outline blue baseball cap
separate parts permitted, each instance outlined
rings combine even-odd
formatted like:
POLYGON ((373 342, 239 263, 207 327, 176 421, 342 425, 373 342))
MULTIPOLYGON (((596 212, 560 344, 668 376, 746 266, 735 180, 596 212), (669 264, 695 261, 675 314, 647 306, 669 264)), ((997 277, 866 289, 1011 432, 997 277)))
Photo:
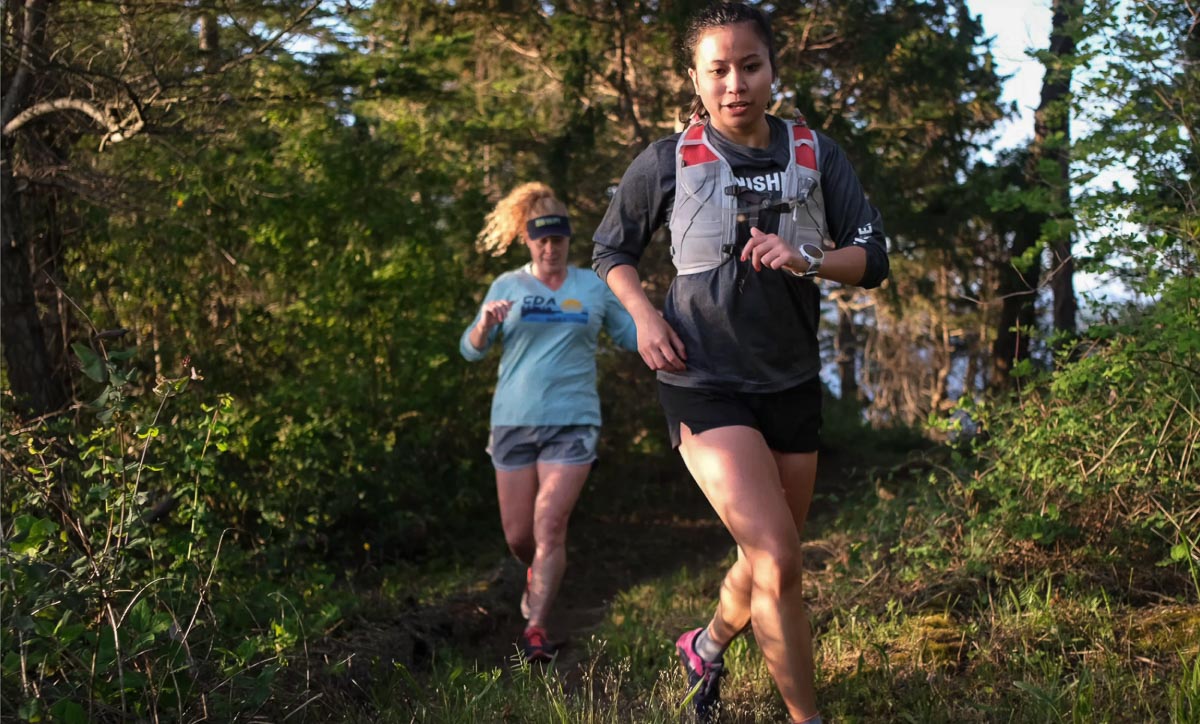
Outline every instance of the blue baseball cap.
POLYGON ((546 215, 529 220, 526 225, 527 234, 530 239, 535 240, 550 236, 571 236, 571 229, 568 218, 562 215, 546 215))

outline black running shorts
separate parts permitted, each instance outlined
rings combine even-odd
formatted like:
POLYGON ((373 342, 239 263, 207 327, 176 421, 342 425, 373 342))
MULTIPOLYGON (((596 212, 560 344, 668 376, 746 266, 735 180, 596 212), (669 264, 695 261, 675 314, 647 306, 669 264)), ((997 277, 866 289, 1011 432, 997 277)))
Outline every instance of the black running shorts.
POLYGON ((817 451, 819 444, 819 433, 822 423, 822 391, 820 379, 816 377, 809 381, 782 391, 767 393, 749 393, 714 389, 688 388, 658 383, 659 398, 666 414, 672 445, 677 448, 681 443, 680 423, 686 424, 694 435, 715 428, 738 425, 752 427, 760 431, 771 450, 784 453, 805 453, 817 451))

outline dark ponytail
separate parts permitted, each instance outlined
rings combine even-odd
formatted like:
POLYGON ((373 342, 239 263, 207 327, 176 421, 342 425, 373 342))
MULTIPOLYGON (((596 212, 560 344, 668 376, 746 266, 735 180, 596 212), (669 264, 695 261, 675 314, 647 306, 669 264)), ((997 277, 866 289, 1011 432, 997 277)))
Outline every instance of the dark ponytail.
POLYGON ((681 111, 679 120, 686 125, 691 123, 694 118, 702 121, 707 119, 708 113, 703 104, 701 97, 698 94, 693 96, 689 107, 681 111))

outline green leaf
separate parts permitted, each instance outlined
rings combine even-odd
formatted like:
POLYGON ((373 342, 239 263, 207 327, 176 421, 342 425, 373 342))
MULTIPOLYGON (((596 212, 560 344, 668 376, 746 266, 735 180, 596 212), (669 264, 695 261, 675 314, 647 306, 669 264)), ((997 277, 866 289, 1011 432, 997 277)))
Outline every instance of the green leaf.
POLYGON ((41 714, 41 703, 39 699, 29 698, 22 703, 18 710, 18 719, 30 722, 38 722, 42 721, 41 714))
POLYGON ((64 699, 57 702, 51 709, 51 713, 54 721, 66 724, 85 724, 87 720, 86 712, 82 706, 74 701, 64 699))
POLYGON ((37 549, 51 537, 58 527, 56 523, 46 519, 34 517, 26 514, 18 516, 14 521, 14 531, 8 542, 11 550, 19 554, 24 554, 37 549))
POLYGON ((103 383, 107 378, 107 370, 104 360, 99 357, 94 350, 87 346, 77 342, 72 344, 72 349, 80 361, 82 370, 86 376, 95 381, 103 383))

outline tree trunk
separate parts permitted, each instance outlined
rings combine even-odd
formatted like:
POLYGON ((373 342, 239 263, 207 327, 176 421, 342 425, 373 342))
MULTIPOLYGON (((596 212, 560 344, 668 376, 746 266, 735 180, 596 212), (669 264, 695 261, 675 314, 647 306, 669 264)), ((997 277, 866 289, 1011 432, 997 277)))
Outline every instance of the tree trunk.
POLYGON ((1053 164, 1038 164, 1038 181, 1045 184, 1050 195, 1052 212, 1050 222, 1043 232, 1050 254, 1050 283, 1053 294, 1053 322, 1055 331, 1072 337, 1077 331, 1077 305, 1073 286, 1074 264, 1071 239, 1074 226, 1070 203, 1070 87, 1073 71, 1071 58, 1075 51, 1074 34, 1081 11, 1081 0, 1054 0, 1049 52, 1039 107, 1035 116, 1035 161, 1048 160, 1053 164))
MULTIPOLYGON (((0 343, 3 347, 8 386, 16 413, 33 417, 60 409, 66 402, 65 388, 54 375, 45 335, 38 309, 27 244, 21 220, 21 193, 14 178, 15 143, 12 132, 0 140, 0 343)), ((47 0, 27 0, 20 6, 6 4, 9 13, 4 30, 4 41, 18 57, 16 66, 7 77, 0 112, 0 127, 5 127, 25 109, 34 81, 33 63, 44 44, 47 0)))
POLYGON ((1029 264, 1027 270, 1017 267, 1022 256, 1036 244, 1041 215, 1030 215, 1028 211, 1019 210, 1014 212, 1031 218, 1031 224, 1021 225, 1012 234, 1012 241, 1006 261, 999 271, 999 292, 1001 299, 1001 309, 992 350, 992 387, 1005 388, 1011 383, 1011 373, 1016 364, 1030 357, 1030 335, 1036 323, 1036 299, 1041 266, 1036 262, 1029 264))
POLYGON ((5 139, 0 147, 0 244, 0 337, 3 345, 9 387, 13 395, 16 410, 24 415, 35 416, 61 409, 66 401, 64 390, 52 370, 44 332, 38 312, 26 247, 23 242, 20 214, 20 198, 12 173, 12 139, 5 139))

